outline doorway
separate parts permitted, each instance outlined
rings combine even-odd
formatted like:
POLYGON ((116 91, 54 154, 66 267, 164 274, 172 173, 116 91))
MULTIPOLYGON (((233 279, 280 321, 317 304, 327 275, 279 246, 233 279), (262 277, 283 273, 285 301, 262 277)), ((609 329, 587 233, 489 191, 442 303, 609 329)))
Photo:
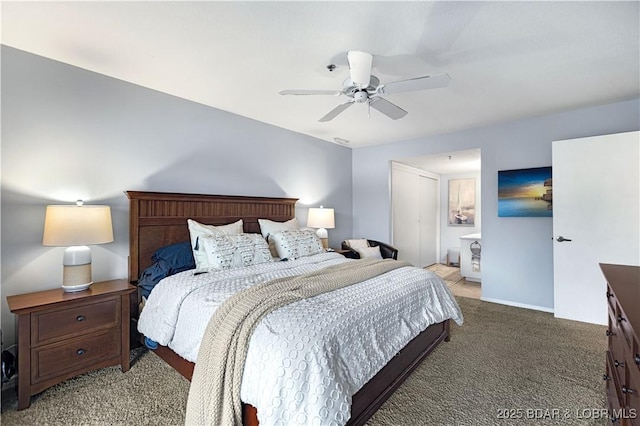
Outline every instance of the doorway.
MULTIPOLYGON (((481 232, 481 152, 480 149, 457 151, 399 159, 392 162, 392 174, 394 165, 399 165, 412 168, 414 174, 420 174, 439 180, 436 198, 429 201, 434 208, 438 217, 435 235, 422 244, 435 246, 436 257, 430 261, 434 264, 447 264, 447 253, 452 249, 460 249, 462 236, 481 232), (462 226, 450 225, 448 219, 449 179, 474 178, 476 182, 476 216, 473 225, 462 226)), ((398 207, 394 207, 394 200, 416 197, 413 189, 406 185, 395 184, 392 176, 391 193, 391 227, 392 233, 391 240, 401 253, 406 238, 421 234, 417 220, 413 217, 402 220, 403 214, 398 207)), ((414 259, 419 259, 419 254, 407 254, 414 259)), ((431 262, 419 266, 429 266, 431 262)))
POLYGON ((404 164, 393 162, 391 167, 392 245, 398 249, 398 259, 406 261, 415 266, 424 267, 437 262, 439 247, 439 176, 435 174, 413 167, 404 164))

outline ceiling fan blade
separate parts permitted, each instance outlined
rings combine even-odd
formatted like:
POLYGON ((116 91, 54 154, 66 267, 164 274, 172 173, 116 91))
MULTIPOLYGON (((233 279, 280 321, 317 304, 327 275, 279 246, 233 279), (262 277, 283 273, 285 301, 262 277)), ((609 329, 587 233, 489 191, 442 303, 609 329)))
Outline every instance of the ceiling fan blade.
POLYGON ((394 104, 380 97, 374 97, 370 99, 369 104, 370 106, 392 119, 395 120, 402 118, 407 115, 407 111, 406 111, 394 104))
POLYGON ((383 84, 378 87, 378 93, 383 94, 391 94, 400 92, 413 91, 440 88, 448 86, 451 81, 449 74, 440 74, 440 75, 420 77, 383 84))
POLYGON ((339 96, 343 92, 335 90, 297 90, 291 89, 293 90, 281 90, 278 94, 285 95, 326 95, 339 96))
POLYGON ((349 107, 355 102, 351 101, 346 103, 345 103, 338 106, 332 110, 327 114, 317 121, 321 122, 326 122, 331 120, 341 113, 349 107))
POLYGON ((352 83, 358 88, 362 89, 368 87, 370 83, 372 60, 372 55, 366 52, 358 51, 348 51, 347 54, 350 70, 350 75, 352 83))

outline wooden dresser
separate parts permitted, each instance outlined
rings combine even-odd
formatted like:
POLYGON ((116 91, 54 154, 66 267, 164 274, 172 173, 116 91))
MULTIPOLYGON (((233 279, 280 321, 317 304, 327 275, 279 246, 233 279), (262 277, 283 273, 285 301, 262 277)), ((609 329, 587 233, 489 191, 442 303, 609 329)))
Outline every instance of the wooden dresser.
POLYGON ((600 264, 601 269, 607 281, 608 317, 608 344, 605 379, 609 413, 611 422, 616 424, 640 426, 640 267, 622 265, 600 264))
POLYGON ((136 289, 125 280, 112 280, 93 284, 88 290, 66 294, 61 288, 7 297, 9 308, 18 318, 18 410, 29 408, 31 396, 67 379, 91 370, 120 364, 123 372, 130 368, 129 353, 129 295, 136 289))

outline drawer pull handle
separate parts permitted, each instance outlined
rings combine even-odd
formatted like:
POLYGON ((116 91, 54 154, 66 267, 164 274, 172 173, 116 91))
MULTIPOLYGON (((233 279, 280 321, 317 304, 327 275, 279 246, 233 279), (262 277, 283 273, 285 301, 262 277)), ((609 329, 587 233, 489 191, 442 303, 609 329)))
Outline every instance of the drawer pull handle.
POLYGON ((610 330, 606 330, 606 336, 615 336, 615 333, 611 332, 610 330))
POLYGON ((624 385, 622 387, 622 392, 626 394, 631 394, 635 392, 633 390, 629 388, 624 385))
POLYGON ((616 360, 614 360, 614 363, 615 367, 624 367, 624 362, 620 362, 616 360))
POLYGON ((626 319, 620 315, 617 316, 617 321, 620 322, 626 322, 626 319))
POLYGON ((609 376, 606 374, 603 375, 603 380, 607 381, 612 379, 609 377, 611 376, 609 376))
POLYGON ((78 349, 77 351, 77 355, 81 356, 85 354, 86 352, 86 350, 84 349, 78 349))
POLYGON ((85 320, 85 316, 81 315, 78 315, 76 318, 76 320, 80 322, 85 320))
POLYGON ((635 355, 634 359, 635 363, 640 365, 640 354, 635 354, 635 355))
POLYGON ((614 296, 614 294, 608 291, 607 290, 606 295, 609 299, 610 298, 614 296))

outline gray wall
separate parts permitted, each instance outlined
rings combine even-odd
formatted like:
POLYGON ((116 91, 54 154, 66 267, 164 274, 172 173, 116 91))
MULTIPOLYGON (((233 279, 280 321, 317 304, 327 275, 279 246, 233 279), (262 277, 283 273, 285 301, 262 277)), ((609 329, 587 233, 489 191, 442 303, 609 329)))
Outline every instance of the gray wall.
POLYGON ((351 153, 350 149, 151 90, 14 49, 2 45, 1 55, 2 99, 2 164, 1 251, 2 325, 5 347, 14 342, 14 318, 7 308, 5 296, 58 287, 62 279, 62 248, 41 246, 45 206, 83 199, 89 204, 109 204, 112 208, 115 239, 113 243, 93 247, 93 279, 127 278, 128 234, 128 200, 122 191, 135 190, 288 197, 299 198, 296 215, 305 225, 307 208, 322 205, 335 208, 337 228, 329 231, 331 247, 352 234, 351 153))
POLYGON ((475 129, 388 145, 353 149, 353 235, 364 235, 384 241, 390 238, 389 170, 391 160, 421 155, 481 148, 482 249, 482 294, 484 299, 551 311, 553 307, 553 254, 551 218, 498 218, 497 213, 497 171, 504 170, 548 166, 552 165, 551 150, 552 141, 638 130, 640 126, 640 100, 634 100, 564 112, 475 129))

